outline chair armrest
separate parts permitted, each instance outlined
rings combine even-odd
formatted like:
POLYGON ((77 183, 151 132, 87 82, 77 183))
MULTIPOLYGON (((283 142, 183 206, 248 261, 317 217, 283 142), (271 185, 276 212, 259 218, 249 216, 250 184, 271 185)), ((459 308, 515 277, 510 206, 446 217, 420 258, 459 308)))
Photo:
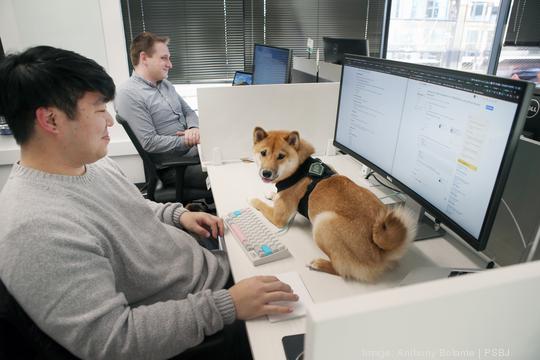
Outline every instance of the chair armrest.
POLYGON ((153 162, 160 168, 173 167, 180 166, 195 165, 200 164, 200 159, 197 157, 179 157, 174 159, 170 159, 164 160, 159 159, 159 156, 154 156, 154 154, 149 154, 153 162))

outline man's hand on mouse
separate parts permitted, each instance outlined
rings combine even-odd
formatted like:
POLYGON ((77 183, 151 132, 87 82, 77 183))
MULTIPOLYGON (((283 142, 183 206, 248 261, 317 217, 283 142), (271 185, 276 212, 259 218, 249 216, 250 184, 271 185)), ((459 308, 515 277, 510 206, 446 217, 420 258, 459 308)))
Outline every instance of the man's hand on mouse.
POLYGON ((210 237, 217 238, 219 234, 219 236, 223 236, 224 231, 224 227, 223 220, 216 216, 203 212, 192 212, 186 211, 180 216, 179 221, 183 228, 200 236, 206 238, 210 237))
POLYGON ((293 311, 293 306, 271 304, 272 302, 281 301, 293 302, 298 301, 299 297, 293 293, 290 286, 282 282, 276 276, 254 276, 240 281, 230 288, 229 292, 233 300, 235 306, 237 319, 246 320, 256 318, 263 315, 289 313, 293 311))

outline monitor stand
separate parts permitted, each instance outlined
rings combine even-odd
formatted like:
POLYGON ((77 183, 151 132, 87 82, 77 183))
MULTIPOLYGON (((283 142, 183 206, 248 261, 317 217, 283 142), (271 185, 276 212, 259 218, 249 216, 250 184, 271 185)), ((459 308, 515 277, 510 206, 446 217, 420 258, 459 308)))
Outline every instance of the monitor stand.
MULTIPOLYGON (((397 192, 386 186, 382 183, 376 180, 373 172, 373 176, 369 176, 367 179, 370 187, 376 188, 383 194, 380 196, 378 196, 379 200, 385 205, 391 208, 399 206, 405 204, 405 199, 401 192, 397 192)), ((371 171, 368 168, 367 172, 371 171)))
POLYGON ((435 238, 444 236, 446 234, 445 230, 441 228, 440 224, 436 221, 432 220, 426 216, 424 208, 420 208, 418 221, 417 226, 417 234, 414 241, 418 241, 423 240, 435 238))
MULTIPOLYGON (((432 220, 425 215, 425 210, 422 206, 419 211, 419 215, 417 225, 417 234, 414 241, 424 240, 441 237, 445 235, 446 231, 442 229, 439 222, 432 220)), ((376 188, 385 195, 378 198, 386 205, 390 207, 403 205, 405 202, 404 198, 391 189, 375 179, 374 176, 368 176, 367 179, 370 186, 376 188)), ((365 170, 368 174, 371 174, 369 169, 365 170)))

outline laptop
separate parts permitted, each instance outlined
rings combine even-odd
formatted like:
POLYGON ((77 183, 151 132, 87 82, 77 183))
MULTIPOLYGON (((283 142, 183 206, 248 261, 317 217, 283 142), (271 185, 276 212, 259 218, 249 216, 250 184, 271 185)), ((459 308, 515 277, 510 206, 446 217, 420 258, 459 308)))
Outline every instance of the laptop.
POLYGON ((253 79, 252 73, 247 72, 243 71, 236 71, 233 80, 232 84, 233 86, 244 85, 252 85, 253 79))

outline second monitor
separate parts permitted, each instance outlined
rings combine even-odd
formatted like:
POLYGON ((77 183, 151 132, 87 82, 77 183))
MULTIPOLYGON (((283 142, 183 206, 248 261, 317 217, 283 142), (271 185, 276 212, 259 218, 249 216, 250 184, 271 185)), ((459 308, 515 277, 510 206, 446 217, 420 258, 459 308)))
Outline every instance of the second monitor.
POLYGON ((369 56, 369 43, 367 39, 334 38, 332 37, 323 37, 324 53, 325 61, 329 63, 339 64, 343 64, 345 53, 365 56, 369 56))
POLYGON ((253 84, 283 84, 289 82, 289 78, 291 63, 291 54, 293 52, 289 49, 260 44, 255 44, 254 48, 253 65, 253 84))

